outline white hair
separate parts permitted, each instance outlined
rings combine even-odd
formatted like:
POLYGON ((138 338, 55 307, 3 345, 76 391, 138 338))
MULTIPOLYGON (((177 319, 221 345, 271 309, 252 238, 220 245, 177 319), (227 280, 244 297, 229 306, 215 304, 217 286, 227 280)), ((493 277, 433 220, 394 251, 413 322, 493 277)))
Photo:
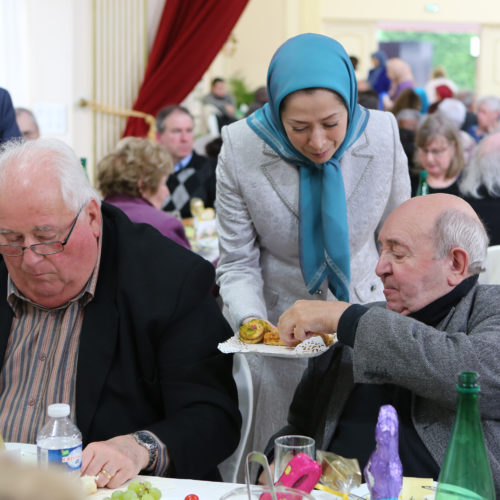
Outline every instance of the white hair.
POLYGON ((487 96, 480 98, 477 102, 477 108, 479 108, 479 106, 484 105, 491 111, 495 111, 500 112, 500 100, 498 97, 491 95, 493 96, 487 96))
POLYGON ((464 249, 467 253, 469 257, 469 263, 468 270, 470 274, 478 274, 484 270, 488 245, 489 241, 486 231, 480 220, 460 210, 445 210, 438 217, 434 228, 435 254, 438 259, 446 257, 452 248, 458 247, 464 249))
POLYGON ((420 123, 422 117, 421 112, 415 109, 408 108, 404 108, 397 113, 396 118, 398 122, 401 120, 414 120, 417 124, 420 123))
POLYGON ((460 100, 453 98, 448 98, 443 100, 438 104, 437 108, 437 112, 447 118, 454 123, 459 130, 461 128, 465 120, 467 111, 465 105, 460 100))
POLYGON ((476 198, 482 198, 484 194, 479 192, 482 187, 488 195, 500 198, 500 148, 486 148, 489 138, 485 138, 476 150, 474 155, 466 169, 465 168, 459 181, 459 188, 462 194, 476 198))
POLYGON ((55 174, 60 183, 61 195, 66 206, 76 213, 82 207, 93 199, 100 205, 100 198, 97 192, 90 184, 79 159, 68 145, 58 139, 48 138, 44 138, 31 141, 25 141, 14 140, 3 144, 0 150, 0 187, 6 180, 7 176, 13 175, 20 180, 27 177, 36 169, 49 167, 55 174))

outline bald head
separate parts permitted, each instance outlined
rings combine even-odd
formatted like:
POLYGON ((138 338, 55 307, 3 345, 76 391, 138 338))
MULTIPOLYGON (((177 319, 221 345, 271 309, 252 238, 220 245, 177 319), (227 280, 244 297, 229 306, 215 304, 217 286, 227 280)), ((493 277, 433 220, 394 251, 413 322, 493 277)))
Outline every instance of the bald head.
POLYGON ((431 235, 437 220, 445 211, 456 211, 474 219, 480 224, 481 223, 477 215, 469 203, 459 197, 452 195, 439 193, 424 196, 420 196, 409 199, 394 210, 389 216, 389 218, 395 218, 401 221, 405 220, 411 225, 420 228, 424 234, 431 235))
POLYGON ((468 277, 481 271, 486 255, 488 240, 485 230, 477 215, 467 202, 456 196, 444 194, 434 194, 410 199, 394 210, 386 220, 379 234, 379 239, 381 250, 376 270, 383 282, 388 308, 403 314, 409 314, 417 311, 446 294, 468 277))

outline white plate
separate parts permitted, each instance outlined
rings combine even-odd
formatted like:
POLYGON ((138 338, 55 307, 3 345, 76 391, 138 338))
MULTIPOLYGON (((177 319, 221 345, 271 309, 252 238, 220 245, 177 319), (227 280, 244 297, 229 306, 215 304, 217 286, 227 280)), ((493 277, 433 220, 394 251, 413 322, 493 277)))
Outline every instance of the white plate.
POLYGON ((252 344, 243 343, 238 337, 234 336, 224 342, 219 344, 218 348, 221 352, 226 353, 259 354, 265 356, 269 356, 289 358, 310 358, 318 356, 327 351, 331 346, 327 347, 319 336, 311 337, 295 347, 267 345, 262 343, 252 344))
POLYGON ((15 456, 20 457, 23 462, 30 463, 37 463, 37 448, 35 444, 17 443, 7 442, 5 444, 7 452, 11 453, 15 456))
MULTIPOLYGON (((193 480, 185 480, 169 478, 164 478, 152 476, 138 476, 134 479, 141 481, 147 481, 151 482, 152 486, 157 487, 162 493, 161 500, 184 500, 188 494, 196 494, 202 500, 218 499, 224 494, 240 485, 228 483, 223 483, 193 480)), ((87 497, 88 500, 101 500, 106 497, 110 497, 115 490, 103 488, 96 493, 87 497)), ((129 482, 117 489, 122 490, 126 490, 129 482)))

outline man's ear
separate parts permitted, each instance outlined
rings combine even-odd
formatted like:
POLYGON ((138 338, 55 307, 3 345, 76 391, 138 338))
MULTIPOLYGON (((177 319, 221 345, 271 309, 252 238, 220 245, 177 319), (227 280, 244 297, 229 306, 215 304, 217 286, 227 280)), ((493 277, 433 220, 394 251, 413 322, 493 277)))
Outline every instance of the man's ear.
POLYGON ((451 286, 456 286, 463 280, 468 277, 469 273, 468 269, 469 265, 469 257, 467 251, 460 247, 456 247, 451 249, 449 254, 450 264, 450 268, 448 278, 448 284, 451 286))
POLYGON ((86 212, 89 218, 89 224, 93 233, 96 238, 100 236, 101 228, 101 220, 102 222, 101 211, 99 205, 95 199, 92 199, 89 203, 86 208, 86 212))

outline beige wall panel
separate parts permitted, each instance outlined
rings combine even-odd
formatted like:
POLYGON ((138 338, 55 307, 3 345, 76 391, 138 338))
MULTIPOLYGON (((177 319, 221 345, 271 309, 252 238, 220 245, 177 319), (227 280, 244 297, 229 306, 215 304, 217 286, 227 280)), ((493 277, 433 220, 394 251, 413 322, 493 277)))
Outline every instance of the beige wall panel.
POLYGON ((73 95, 73 71, 74 59, 72 50, 73 44, 73 3, 65 0, 49 0, 42 2, 35 0, 27 0, 26 4, 28 37, 27 44, 28 60, 30 80, 29 85, 31 106, 38 112, 42 113, 47 123, 57 123, 58 127, 50 127, 49 130, 58 131, 46 135, 58 138, 72 145, 73 129, 72 111, 73 95))
MULTIPOLYGON (((142 81, 147 60, 148 49, 147 26, 147 0, 92 0, 93 52, 92 50, 93 80, 91 99, 107 107, 122 109, 130 109, 137 96, 140 85, 142 81)), ((97 162, 114 148, 120 137, 126 122, 126 118, 94 111, 93 134, 94 161, 97 162)))
POLYGON ((236 43, 228 42, 207 71, 203 80, 203 92, 208 91, 210 79, 221 74, 227 78, 239 73, 244 76, 248 86, 252 89, 265 84, 268 65, 276 49, 286 40, 291 37, 304 32, 316 32, 320 30, 321 24, 321 0, 250 0, 241 17, 238 21, 233 31, 236 43))
POLYGON ((476 0, 472 1, 464 0, 382 0, 375 1, 369 0, 352 0, 348 2, 341 0, 322 0, 322 16, 325 18, 362 21, 362 20, 389 21, 439 22, 444 23, 491 23, 491 19, 498 18, 500 7, 498 2, 491 0, 476 0), (439 11, 432 11, 435 5, 439 11))
POLYGON ((483 25, 481 32, 481 53, 478 60, 477 96, 495 95, 500 96, 500 31, 498 27, 486 26, 483 25))
POLYGON ((78 106, 77 101, 83 97, 89 98, 92 94, 92 87, 94 72, 92 61, 92 16, 91 1, 79 1, 74 3, 73 22, 75 27, 73 41, 74 66, 73 97, 70 109, 70 114, 74 133, 72 139, 73 147, 78 156, 87 158, 87 167, 90 179, 94 181, 94 163, 95 165, 93 142, 93 117, 92 113, 78 106))
POLYGON ((367 21, 354 23, 350 22, 343 23, 339 23, 326 20, 323 25, 323 33, 337 40, 342 44, 349 55, 355 55, 359 60, 357 72, 358 79, 365 80, 371 65, 370 54, 377 49, 376 32, 377 28, 376 23, 367 21))

